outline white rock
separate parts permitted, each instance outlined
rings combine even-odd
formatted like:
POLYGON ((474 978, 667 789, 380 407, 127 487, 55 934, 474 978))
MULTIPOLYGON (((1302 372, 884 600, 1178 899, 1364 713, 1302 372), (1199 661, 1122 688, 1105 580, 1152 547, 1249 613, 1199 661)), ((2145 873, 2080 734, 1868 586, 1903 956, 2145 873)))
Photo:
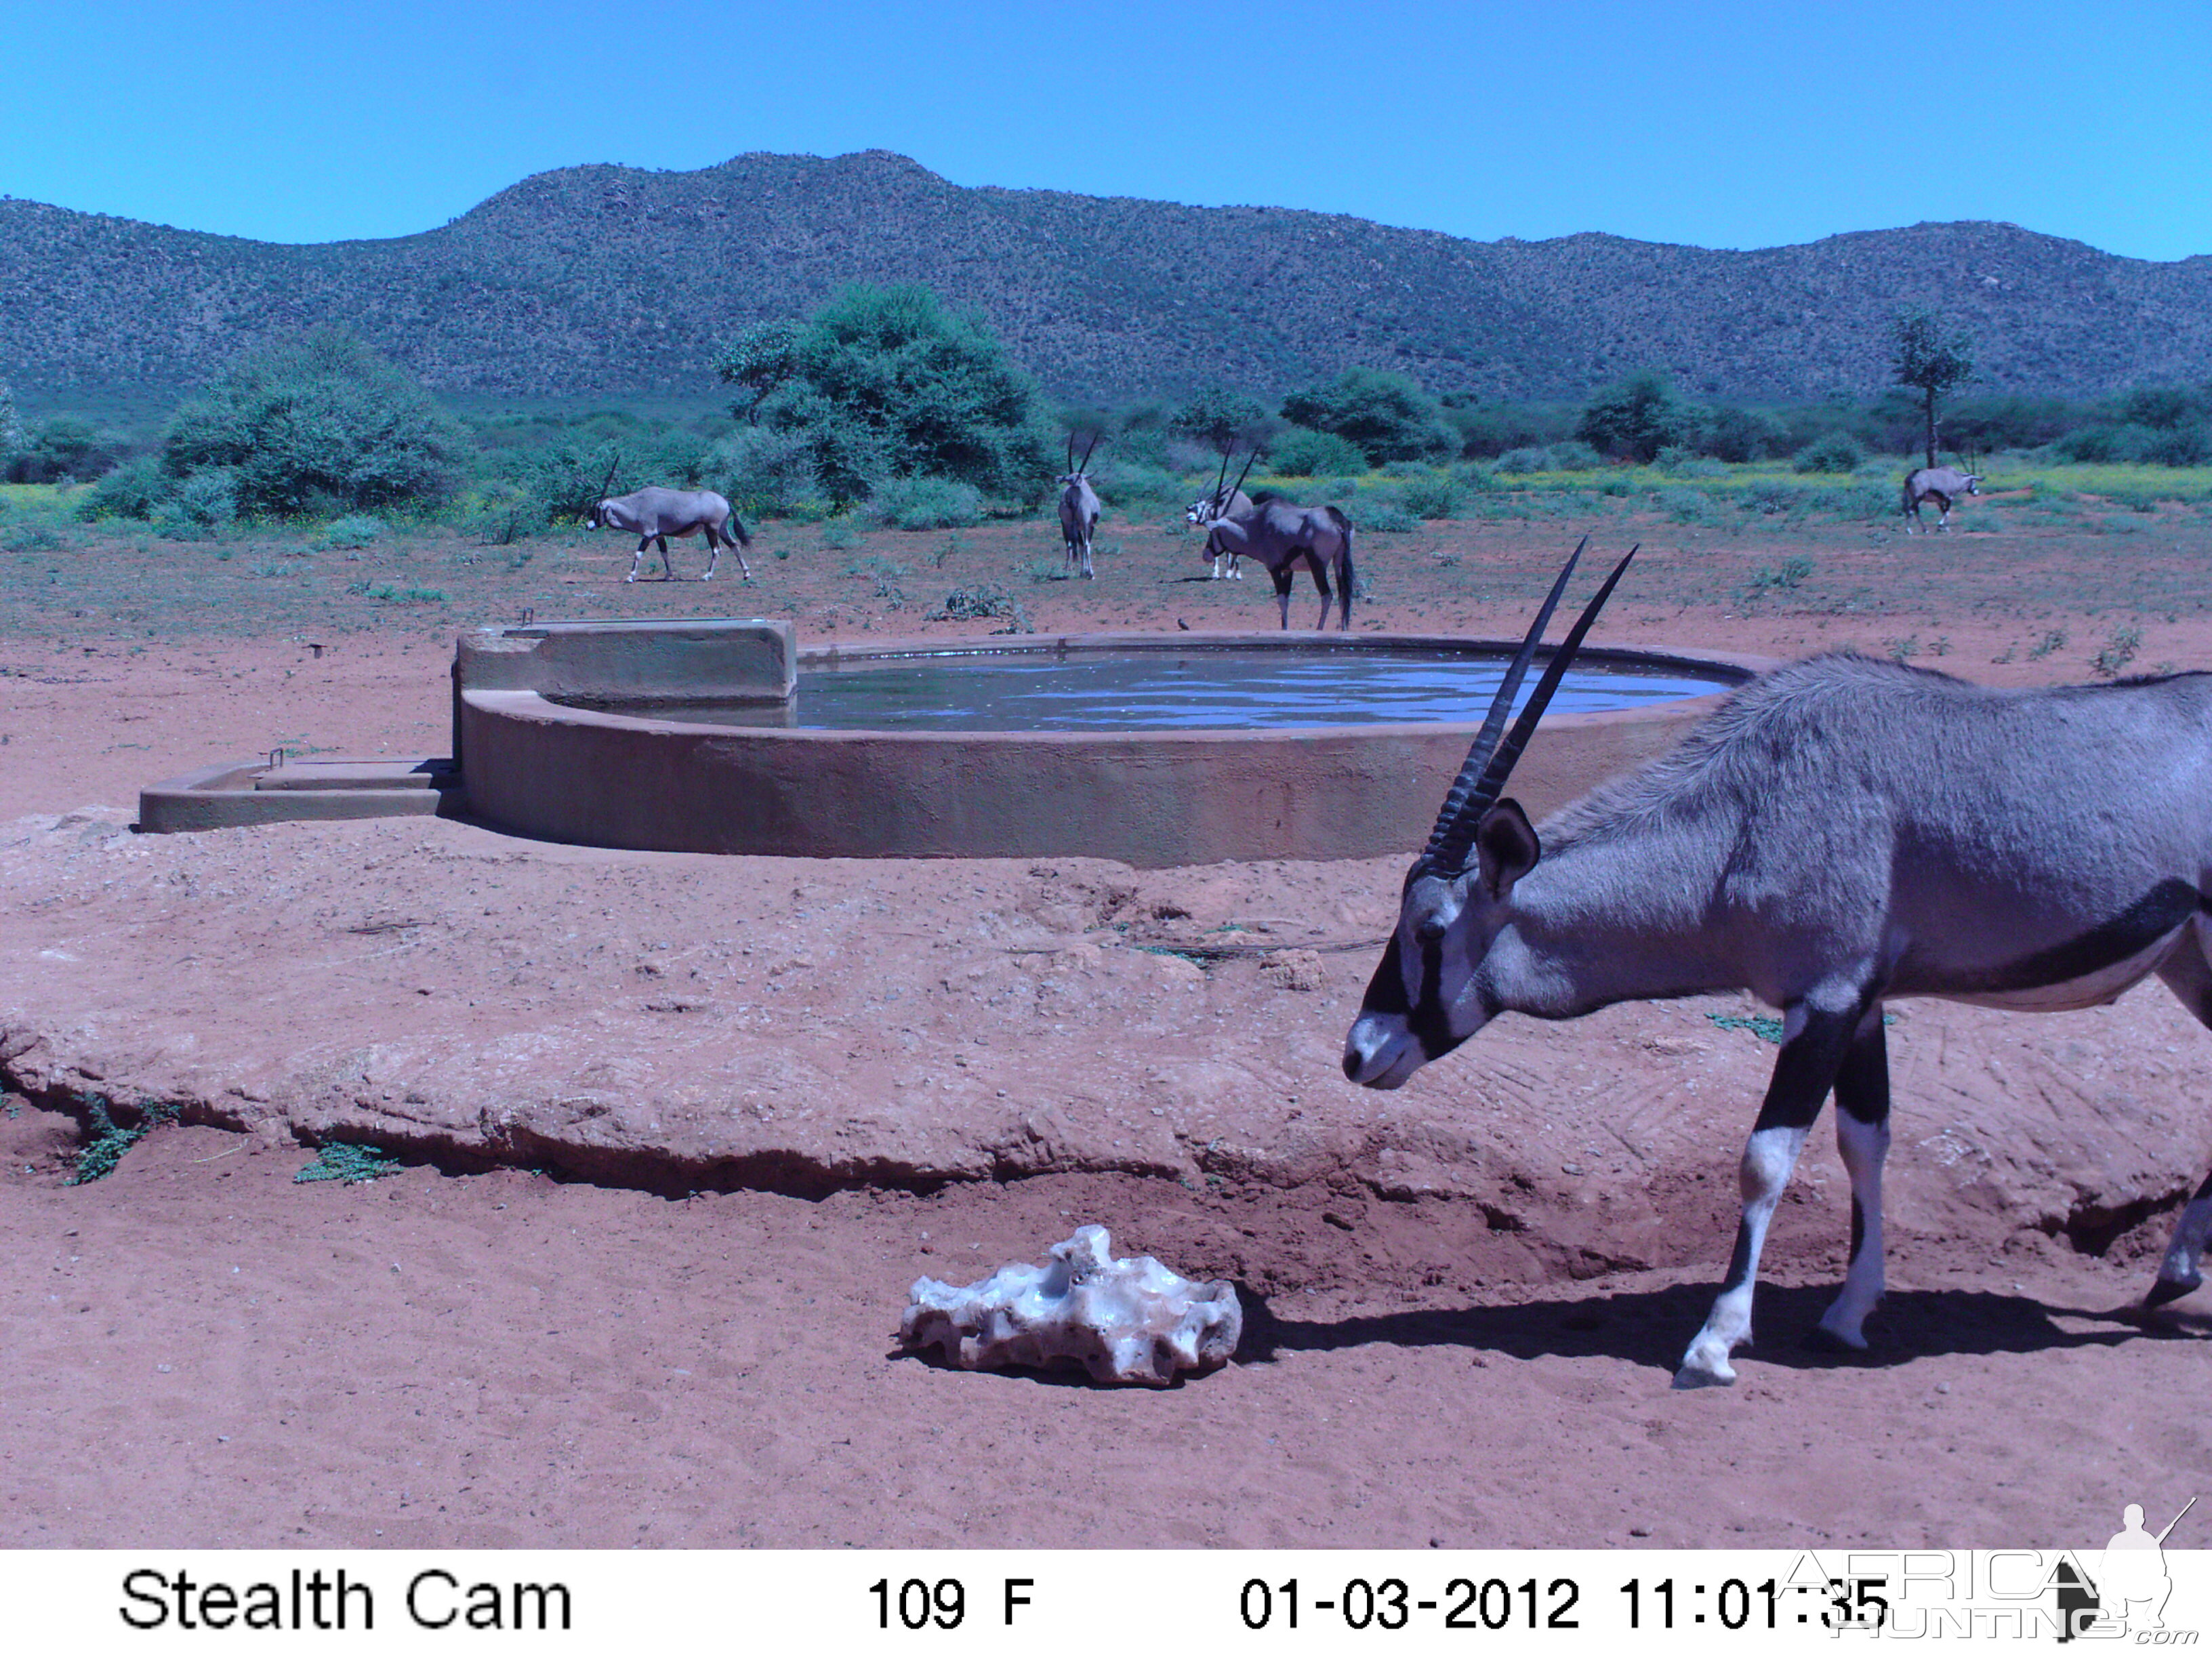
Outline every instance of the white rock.
POLYGON ((1091 1224, 1053 1248, 1046 1265, 1010 1264, 979 1283, 961 1288, 925 1277, 915 1282, 899 1338, 910 1350, 938 1346, 949 1363, 969 1370, 1079 1363, 1097 1382, 1167 1386, 1180 1370, 1212 1368, 1229 1359, 1241 1335, 1241 1308, 1232 1283, 1224 1279, 1202 1284, 1183 1279, 1150 1256, 1114 1260, 1107 1229, 1091 1224))

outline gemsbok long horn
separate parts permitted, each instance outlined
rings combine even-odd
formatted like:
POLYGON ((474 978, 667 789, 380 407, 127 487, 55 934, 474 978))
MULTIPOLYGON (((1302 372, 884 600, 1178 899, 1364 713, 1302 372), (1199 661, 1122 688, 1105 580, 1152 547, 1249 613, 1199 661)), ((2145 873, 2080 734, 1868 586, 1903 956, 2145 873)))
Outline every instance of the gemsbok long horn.
POLYGON ((1449 795, 1417 868, 1453 876, 1462 872, 1482 814, 1498 799, 1513 769, 1594 623, 1641 545, 1632 547, 1611 573, 1553 654, 1527 704, 1502 742, 1496 738, 1541 635, 1587 542, 1586 537, 1562 572, 1494 699, 1491 710, 1449 795))
POLYGON ((1229 501, 1233 500, 1237 493, 1242 487, 1259 454, 1262 452, 1261 447, 1255 446, 1252 454, 1249 457, 1237 483, 1222 499, 1224 511, 1229 501))
MULTIPOLYGON (((1095 448, 1100 434, 1095 431, 1086 448, 1081 463, 1072 469, 1075 472, 1080 473, 1087 471, 1088 463, 1095 448)), ((1070 451, 1072 456, 1072 435, 1071 434, 1070 451)))

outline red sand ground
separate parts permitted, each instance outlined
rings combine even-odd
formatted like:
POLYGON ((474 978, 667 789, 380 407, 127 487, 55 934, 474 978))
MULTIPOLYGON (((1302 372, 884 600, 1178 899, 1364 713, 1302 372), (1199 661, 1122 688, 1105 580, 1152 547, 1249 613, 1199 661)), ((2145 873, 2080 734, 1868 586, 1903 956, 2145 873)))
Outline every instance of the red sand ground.
MULTIPOLYGON (((507 1170, 301 1187, 284 1101, 261 1103, 257 1129, 160 1128, 97 1184, 64 1187, 76 1121, 19 1096, 0 1120, 0 1545, 689 1546, 2045 1545, 2100 1540, 2123 1500, 2167 1515, 2212 1480, 2199 1414, 2205 1315, 2195 1304, 2148 1328, 2129 1317, 2177 1198, 2212 1157, 2200 1033, 2153 987, 2106 1011, 2029 1020, 1914 1005, 1899 1030, 1898 1231, 1872 1354, 1841 1360, 1798 1347, 1839 1271, 1844 1214, 1832 1153, 1808 1158, 1735 1390, 1675 1394, 1667 1385, 1727 1251, 1732 1164, 1769 1049, 1686 1007, 1628 1007, 1570 1027, 1503 1026, 1392 1098, 1348 1090, 1329 1062, 1370 961, 1342 952, 1308 982, 1244 965, 1142 979, 1112 949, 1082 954, 1089 900, 1018 866, 819 865, 736 860, 722 873, 611 854, 590 869, 469 825, 297 826, 143 844, 113 831, 141 782, 282 743, 361 752, 441 750, 446 648, 419 613, 339 634, 339 569, 317 604, 258 625, 250 581, 218 605, 143 607, 185 550, 69 554, 58 599, 18 586, 0 687, 9 868, 0 1054, 76 1097, 179 1066, 275 1068, 408 997, 475 1000, 448 1022, 465 1034, 605 1013, 607 1054, 663 1090, 690 1059, 656 1058, 634 969, 672 915, 762 958, 729 962, 711 998, 764 1004, 769 972, 798 975, 781 1024, 726 1026, 730 1053, 794 1067, 832 1118, 848 1087, 908 1103, 982 1009, 996 1007, 973 1093, 1036 1091, 1108 1124, 1167 1114, 1188 1173, 1069 1173, 805 1199, 746 1190, 674 1199, 507 1170), (894 1354, 890 1334, 915 1276, 975 1279, 1091 1221, 1189 1273, 1234 1273, 1249 1289, 1247 1350, 1229 1369, 1160 1393, 947 1370, 894 1354), (437 951, 331 963, 313 957, 295 890, 334 911, 351 882, 362 915, 413 898, 452 925, 437 951), (945 965, 985 963, 977 907, 1063 939, 1029 981, 965 990, 945 965), (1137 1068, 1157 1045, 1244 1079, 1222 1094, 1146 1094, 1137 1068), (866 900, 852 951, 767 960, 805 918, 866 900), (1421 1122, 1442 1175, 1407 1176, 1400 1121, 1421 1122), (717 929, 699 882, 752 903, 744 933, 717 929), (904 1049, 871 985, 915 987, 904 1049), (884 880, 898 887, 899 926, 874 919, 884 880), (218 959, 185 962, 197 927, 218 959)), ((1832 532, 1685 543, 1646 526, 1653 575, 1603 636, 1790 654, 1844 640, 2008 683, 2087 678, 2091 653, 2133 628, 2139 666, 2212 664, 2200 526, 2160 522, 2150 534, 1913 539, 1832 532), (1819 562, 1802 592, 1738 603, 1751 573, 1802 551, 1819 562)), ((1444 526, 1370 544, 1375 618, 1394 627, 1513 632, 1561 538, 1550 528, 1444 526)), ((1395 863, 1159 872, 1132 882, 1196 926, 1254 912, 1279 884, 1278 923, 1349 937, 1389 906, 1395 863)), ((618 615, 756 609, 872 630, 927 631, 821 556, 793 555, 775 592, 606 584, 629 556, 609 544, 564 555, 618 615)), ((1265 589, 1184 585, 1165 554, 1024 592, 1039 626, 1270 623, 1265 589)), ((1035 528, 975 533, 954 560, 1016 582, 1035 528)), ((438 632, 507 613, 497 571, 455 592, 438 632)), ((861 549, 916 563, 912 538, 861 549)))

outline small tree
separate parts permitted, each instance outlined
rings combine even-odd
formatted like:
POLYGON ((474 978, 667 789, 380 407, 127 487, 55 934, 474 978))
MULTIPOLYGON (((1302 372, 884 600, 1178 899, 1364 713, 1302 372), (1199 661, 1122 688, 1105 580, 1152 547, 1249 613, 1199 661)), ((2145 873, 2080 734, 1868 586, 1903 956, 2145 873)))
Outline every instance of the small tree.
POLYGON ((796 367, 793 352, 799 325, 788 319, 757 324, 725 344, 717 353, 713 366, 722 380, 743 387, 750 395, 749 400, 732 404, 732 411, 750 422, 756 421, 763 402, 792 377, 796 367))
POLYGON ((1936 465, 1939 398, 1972 376, 1972 342, 1960 331, 1947 331, 1942 318, 1917 306, 1899 313, 1893 324, 1893 367, 1894 382, 1921 392, 1924 427, 1926 465, 1936 465))
POLYGON ((22 447, 25 436, 17 411, 12 388, 5 381, 0 381, 0 459, 3 459, 22 447))
POLYGON ((1626 455, 1640 462, 1651 462, 1662 448, 1686 442, 1695 436, 1697 412, 1680 401, 1662 373, 1647 368, 1595 393, 1583 411, 1575 434, 1608 457, 1626 455))
POLYGON ((1276 422, 1261 404, 1247 395, 1212 385, 1200 391, 1179 407, 1169 422, 1169 429, 1177 435, 1205 444, 1224 457, 1242 445, 1261 446, 1272 434, 1276 422))
POLYGON ((734 383, 765 388, 754 405, 760 422, 775 431, 805 434, 813 447, 816 474, 836 501, 867 496, 878 483, 922 476, 954 479, 1003 499, 1035 500, 1058 468, 1040 421, 1035 386, 980 320, 951 312, 926 285, 859 285, 842 289, 804 323, 792 325, 787 349, 779 356, 773 324, 750 331, 723 350, 717 366, 734 383))

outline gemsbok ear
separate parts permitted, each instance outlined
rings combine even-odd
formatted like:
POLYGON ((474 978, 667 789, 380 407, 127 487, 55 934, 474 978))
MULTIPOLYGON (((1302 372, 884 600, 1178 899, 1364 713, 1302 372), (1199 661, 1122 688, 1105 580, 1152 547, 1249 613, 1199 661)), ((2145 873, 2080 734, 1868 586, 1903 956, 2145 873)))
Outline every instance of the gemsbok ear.
POLYGON ((1482 885, 1492 898, 1501 898, 1540 861, 1541 848, 1538 836, 1517 802, 1509 798, 1498 802, 1482 814, 1475 837, 1482 885))

